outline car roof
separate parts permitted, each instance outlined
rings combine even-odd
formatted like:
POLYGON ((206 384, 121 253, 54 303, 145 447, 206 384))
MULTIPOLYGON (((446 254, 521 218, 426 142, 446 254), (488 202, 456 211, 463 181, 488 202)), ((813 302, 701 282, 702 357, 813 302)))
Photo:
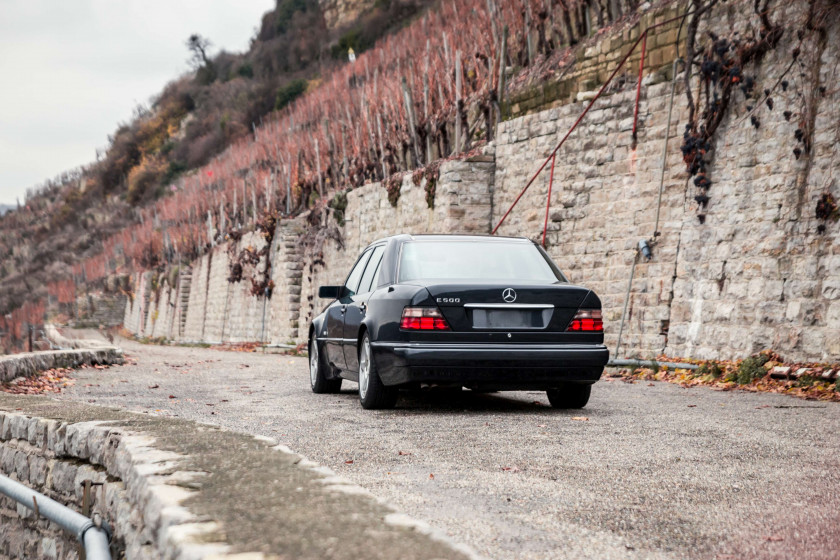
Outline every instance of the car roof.
POLYGON ((490 235, 460 234, 399 234, 376 240, 369 245, 374 245, 392 240, 409 241, 418 241, 422 242, 431 241, 459 241, 461 240, 479 242, 510 242, 533 243, 529 238, 523 237, 511 237, 490 235))

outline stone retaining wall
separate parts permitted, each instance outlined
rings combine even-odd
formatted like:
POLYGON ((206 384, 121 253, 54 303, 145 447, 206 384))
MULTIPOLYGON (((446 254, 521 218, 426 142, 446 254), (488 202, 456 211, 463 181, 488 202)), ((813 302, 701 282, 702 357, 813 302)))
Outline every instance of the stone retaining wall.
MULTIPOLYGON (((107 426, 102 422, 69 423, 0 411, 0 469, 2 473, 78 511, 83 497, 83 481, 89 480, 96 484, 91 493, 91 515, 97 514, 109 524, 114 536, 114 547, 128 558, 160 559, 181 557, 183 551, 168 541, 167 527, 183 521, 187 514, 177 505, 188 493, 169 484, 178 478, 167 472, 167 462, 178 458, 175 454, 157 451, 148 446, 150 441, 107 426)), ((0 495, 0 552, 11 558, 76 558, 77 545, 74 538, 43 518, 35 519, 35 513, 0 495)))

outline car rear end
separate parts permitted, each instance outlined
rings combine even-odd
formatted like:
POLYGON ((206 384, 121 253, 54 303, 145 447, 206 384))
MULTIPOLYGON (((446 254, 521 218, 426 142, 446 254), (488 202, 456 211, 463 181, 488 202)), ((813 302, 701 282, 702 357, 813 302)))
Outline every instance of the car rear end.
POLYGON ((457 384, 485 390, 527 389, 548 389, 564 383, 592 383, 598 380, 608 359, 608 352, 604 344, 600 299, 588 289, 569 284, 543 250, 528 240, 521 239, 450 236, 418 237, 403 244, 397 276, 401 290, 417 289, 411 302, 403 308, 398 328, 394 326, 391 336, 381 337, 374 351, 381 378, 388 385, 408 383, 457 384))

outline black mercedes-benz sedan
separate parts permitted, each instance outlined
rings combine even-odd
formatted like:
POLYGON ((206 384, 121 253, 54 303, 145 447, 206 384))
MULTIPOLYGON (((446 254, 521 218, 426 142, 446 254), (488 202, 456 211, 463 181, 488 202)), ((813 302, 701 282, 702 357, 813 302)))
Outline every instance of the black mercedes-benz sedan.
POLYGON ((310 383, 314 393, 338 393, 343 379, 358 381, 361 404, 366 409, 393 408, 399 389, 428 385, 464 387, 480 391, 545 390, 552 405, 558 408, 583 408, 588 401, 592 384, 600 378, 609 356, 603 341, 601 301, 592 290, 570 284, 542 247, 525 238, 453 235, 399 235, 375 241, 362 252, 342 286, 320 286, 319 296, 334 300, 313 320, 309 330, 310 383))

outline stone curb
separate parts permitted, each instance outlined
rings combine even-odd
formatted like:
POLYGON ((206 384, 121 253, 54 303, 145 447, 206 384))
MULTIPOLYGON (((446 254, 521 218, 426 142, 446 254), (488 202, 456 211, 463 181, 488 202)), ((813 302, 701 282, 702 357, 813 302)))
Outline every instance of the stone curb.
MULTIPOLYGON (((291 558, 392 558, 398 550, 401 557, 411 559, 480 559, 477 554, 424 523, 397 512, 364 489, 270 439, 226 431, 217 426, 132 413, 35 397, 0 396, 0 471, 75 508, 82 502, 81 480, 105 483, 95 495, 92 508, 111 524, 127 558, 197 559, 202 558, 258 559, 291 558), (284 541, 272 540, 272 532, 284 532, 284 541), (266 523, 266 529, 252 526, 266 523), (233 456, 226 450, 237 449, 233 456)), ((18 514, 26 520, 26 511, 19 509, 18 514)))
POLYGON ((0 382, 7 382, 21 376, 32 376, 42 371, 57 368, 74 368, 84 365, 100 364, 105 365, 124 363, 123 351, 119 348, 112 346, 102 348, 88 349, 56 350, 8 355, 0 357, 0 382))

